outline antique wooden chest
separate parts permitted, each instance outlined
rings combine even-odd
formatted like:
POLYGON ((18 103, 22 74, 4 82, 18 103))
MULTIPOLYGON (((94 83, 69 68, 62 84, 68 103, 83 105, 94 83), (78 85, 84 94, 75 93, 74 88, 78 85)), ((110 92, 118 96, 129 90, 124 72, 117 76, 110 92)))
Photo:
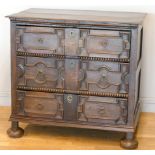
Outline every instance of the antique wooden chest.
POLYGON ((140 88, 141 63, 142 41, 142 22, 145 14, 137 13, 91 11, 59 10, 37 9, 28 9, 28 10, 9 16, 11 23, 11 76, 12 110, 10 119, 12 123, 11 127, 7 132, 10 137, 21 137, 25 131, 18 126, 18 122, 25 122, 35 124, 82 128, 108 130, 122 132, 126 133, 126 137, 121 142, 121 146, 128 149, 132 149, 138 147, 138 142, 134 139, 134 134, 136 130, 140 108, 139 92, 140 88))

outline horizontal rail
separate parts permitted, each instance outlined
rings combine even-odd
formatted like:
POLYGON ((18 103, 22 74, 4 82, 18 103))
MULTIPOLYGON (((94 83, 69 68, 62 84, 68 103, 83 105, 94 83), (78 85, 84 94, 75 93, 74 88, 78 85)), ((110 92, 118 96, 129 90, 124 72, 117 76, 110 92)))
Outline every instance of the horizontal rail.
POLYGON ((92 61, 96 61, 111 62, 117 62, 124 63, 128 63, 130 62, 129 58, 111 58, 95 57, 79 56, 77 56, 73 57, 75 56, 60 55, 56 54, 44 53, 33 53, 25 52, 17 51, 17 56, 22 56, 37 57, 46 57, 44 58, 49 57, 54 57, 60 59, 70 58, 75 59, 85 60, 92 61))
POLYGON ((32 87, 22 86, 17 86, 18 91, 19 90, 32 91, 42 92, 55 93, 66 94, 64 93, 73 94, 81 95, 94 96, 108 97, 123 98, 128 98, 128 94, 126 93, 105 93, 101 92, 87 91, 80 91, 76 90, 78 91, 72 90, 57 89, 43 88, 32 87))

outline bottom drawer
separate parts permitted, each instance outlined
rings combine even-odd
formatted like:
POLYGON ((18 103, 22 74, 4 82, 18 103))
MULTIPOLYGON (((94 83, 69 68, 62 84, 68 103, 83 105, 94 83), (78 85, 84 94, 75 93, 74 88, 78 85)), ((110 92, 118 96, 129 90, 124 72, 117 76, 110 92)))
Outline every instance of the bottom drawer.
POLYGON ((55 94, 40 92, 22 91, 17 91, 17 97, 16 110, 17 114, 21 115, 37 117, 44 117, 56 119, 62 119, 63 117, 63 94, 55 94))
POLYGON ((78 120, 90 123, 107 124, 126 124, 127 122, 127 100, 125 99, 111 98, 105 97, 87 96, 79 96, 78 113, 78 120))
POLYGON ((87 96, 68 94, 58 94, 41 92, 25 91, 19 91, 18 89, 17 94, 17 101, 15 106, 17 115, 23 115, 25 118, 26 116, 33 117, 41 118, 54 119, 62 119, 69 123, 70 122, 79 123, 92 124, 97 125, 110 124, 123 125, 127 123, 127 114, 128 104, 127 99, 113 98, 107 97, 87 96))

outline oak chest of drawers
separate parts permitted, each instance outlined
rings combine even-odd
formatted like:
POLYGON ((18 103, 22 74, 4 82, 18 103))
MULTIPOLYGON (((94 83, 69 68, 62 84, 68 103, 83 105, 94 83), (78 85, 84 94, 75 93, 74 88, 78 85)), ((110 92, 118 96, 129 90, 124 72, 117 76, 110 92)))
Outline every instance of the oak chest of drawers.
POLYGON ((10 120, 12 121, 12 125, 8 132, 9 137, 21 137, 25 131, 18 126, 18 122, 25 122, 35 124, 50 125, 83 128, 118 131, 126 133, 126 137, 121 141, 121 145, 125 148, 136 148, 138 144, 134 137, 140 109, 140 105, 139 94, 140 86, 142 39, 142 21, 145 15, 138 13, 105 12, 93 11, 53 10, 37 9, 31 9, 9 16, 11 23, 11 51, 12 105, 12 110, 10 120))

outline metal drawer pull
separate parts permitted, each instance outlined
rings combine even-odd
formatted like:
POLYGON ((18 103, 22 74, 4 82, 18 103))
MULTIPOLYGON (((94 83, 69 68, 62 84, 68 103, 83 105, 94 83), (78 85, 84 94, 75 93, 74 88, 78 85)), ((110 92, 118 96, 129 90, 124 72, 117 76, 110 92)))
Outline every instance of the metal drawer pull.
POLYGON ((102 108, 98 110, 98 112, 102 117, 105 113, 105 108, 103 106, 102 108))
POLYGON ((44 106, 42 104, 38 104, 37 107, 38 110, 43 110, 44 106))
POLYGON ((38 41, 39 43, 43 43, 44 41, 44 39, 43 38, 39 38, 38 41))
POLYGON ((108 41, 106 40, 102 42, 101 43, 101 44, 105 49, 108 45, 108 41))

